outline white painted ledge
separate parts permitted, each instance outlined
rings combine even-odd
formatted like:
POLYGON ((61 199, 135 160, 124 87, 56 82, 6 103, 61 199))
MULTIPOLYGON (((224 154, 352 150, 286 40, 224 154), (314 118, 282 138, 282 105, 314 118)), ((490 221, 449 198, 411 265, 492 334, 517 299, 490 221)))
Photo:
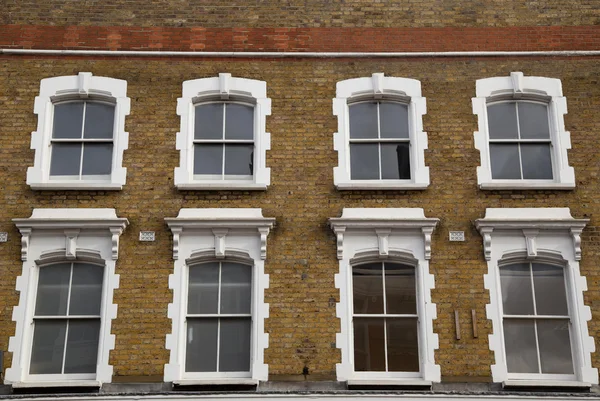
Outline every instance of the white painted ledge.
POLYGON ((591 388, 591 383, 582 382, 578 381, 558 380, 507 380, 502 382, 503 388, 520 387, 535 387, 558 388, 591 388))
POLYGON ((59 380, 57 381, 42 381, 22 382, 18 382, 12 383, 12 388, 45 388, 68 387, 101 387, 102 382, 95 380, 59 380))
POLYGON ((106 190, 122 190, 123 185, 118 183, 104 182, 86 182, 78 181, 72 180, 74 181, 56 182, 34 183, 30 183, 29 186, 34 190, 106 190))
POLYGON ((521 181, 515 182, 499 182, 485 182, 480 184, 479 187, 482 190, 571 190, 576 187, 574 183, 540 182, 521 181))
POLYGON ((268 185, 260 183, 247 183, 245 182, 241 183, 237 182, 219 181, 214 182, 190 183, 180 183, 175 186, 180 190, 240 190, 259 191, 263 191, 267 190, 268 185))
POLYGON ((214 378, 212 379, 184 379, 173 381, 173 384, 180 386, 185 386, 218 385, 258 385, 260 380, 249 378, 214 378))
POLYGON ((348 386, 400 386, 413 387, 417 386, 430 387, 432 386, 432 381, 420 379, 381 379, 377 380, 371 379, 354 379, 346 381, 348 386))
POLYGON ((372 182, 341 182, 336 185, 337 190, 424 190, 428 188, 428 184, 420 183, 397 183, 381 181, 372 182))

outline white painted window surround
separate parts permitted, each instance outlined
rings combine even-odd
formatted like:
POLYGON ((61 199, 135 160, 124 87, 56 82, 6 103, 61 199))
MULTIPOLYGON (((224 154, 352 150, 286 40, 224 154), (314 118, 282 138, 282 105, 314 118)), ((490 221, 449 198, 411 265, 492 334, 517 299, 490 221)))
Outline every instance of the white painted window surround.
POLYGON ((439 220, 435 218, 426 218, 422 208, 343 208, 342 218, 329 218, 330 225, 337 237, 337 254, 339 261, 339 272, 335 277, 335 285, 340 291, 340 301, 337 305, 337 316, 341 322, 341 331, 337 336, 337 346, 341 349, 342 361, 337 367, 337 380, 347 381, 349 385, 428 385, 440 381, 440 367, 434 362, 434 352, 438 347, 438 335, 433 332, 433 320, 437 318, 436 305, 431 302, 431 291, 434 287, 434 276, 429 273, 429 261, 431 257, 431 239, 432 233, 439 220), (418 318, 419 372, 358 372, 354 370, 353 322, 352 265, 380 261, 396 262, 414 266, 416 274, 416 298, 418 318))
POLYGON ((77 75, 46 78, 41 81, 39 96, 35 97, 34 113, 38 115, 38 123, 37 130, 32 132, 31 143, 31 149, 35 150, 34 166, 28 168, 27 175, 27 183, 32 189, 39 190, 121 190, 126 181, 126 168, 122 167, 123 153, 128 147, 128 133, 124 131, 125 127, 125 118, 130 112, 130 100, 127 96, 127 81, 105 77, 94 76, 88 72, 82 72, 77 75), (110 176, 93 176, 80 179, 65 179, 68 177, 50 177, 51 144, 53 125, 54 105, 59 102, 74 100, 95 100, 115 105, 115 111, 111 168, 110 176))
POLYGON ((115 337, 111 333, 111 324, 117 313, 117 305, 113 303, 113 291, 119 287, 119 275, 115 274, 115 265, 118 258, 119 237, 128 224, 127 219, 117 217, 114 209, 34 209, 30 218, 18 218, 13 220, 21 233, 21 256, 23 263, 22 274, 17 279, 16 289, 20 293, 19 304, 13 309, 13 319, 16 323, 15 335, 9 339, 9 350, 13 355, 11 367, 6 370, 5 383, 17 387, 75 387, 86 386, 99 387, 103 383, 111 383, 113 370, 109 362, 109 352, 114 349, 115 337), (96 372, 92 374, 29 374, 29 369, 33 337, 33 317, 40 267, 55 263, 80 261, 104 266, 100 322, 100 330, 96 372))
POLYGON ((269 314, 269 305, 264 302, 264 293, 269 284, 269 276, 264 271, 264 263, 267 253, 267 237, 275 223, 275 219, 262 217, 262 209, 242 208, 230 208, 212 209, 181 209, 177 217, 164 219, 173 233, 174 272, 169 278, 169 286, 173 291, 173 302, 168 307, 168 316, 172 321, 172 332, 166 337, 166 349, 170 350, 170 359, 164 370, 164 381, 180 385, 225 384, 257 384, 268 379, 268 366, 264 362, 264 351, 268 346, 268 335, 264 330, 264 320, 269 314), (189 266, 214 261, 230 261, 248 265, 252 270, 252 283, 251 308, 252 322, 250 346, 250 372, 185 372, 186 348, 186 332, 185 334, 189 266))
POLYGON ((427 188, 430 182, 429 177, 429 168, 425 166, 424 151, 427 147, 427 135, 423 130, 422 117, 426 112, 426 99, 421 96, 421 85, 420 81, 413 79, 393 77, 385 77, 383 73, 375 73, 370 77, 349 79, 338 82, 336 88, 336 97, 333 101, 333 113, 338 117, 338 131, 334 135, 334 148, 338 153, 338 166, 334 168, 334 183, 338 190, 422 190, 427 188), (349 104, 366 100, 386 100, 408 104, 409 141, 410 145, 410 167, 411 179, 352 180, 350 173, 350 145, 349 104))
POLYGON ((475 147, 480 153, 480 165, 477 169, 478 186, 482 189, 549 189, 566 190, 575 188, 575 182, 574 169, 568 163, 567 150, 571 148, 570 133, 565 130, 564 117, 567 112, 566 98, 563 97, 561 79, 541 77, 525 77, 522 72, 512 72, 509 76, 480 79, 476 81, 476 97, 472 99, 473 113, 478 117, 478 131, 474 132, 475 147), (548 105, 548 119, 550 134, 550 156, 552 160, 552 173, 553 179, 492 179, 490 152, 490 139, 487 107, 489 103, 500 101, 530 101, 543 103, 548 105))
POLYGON ((182 190, 266 190, 270 182, 270 168, 266 168, 266 151, 270 149, 270 134, 266 132, 266 116, 271 115, 271 99, 266 96, 266 82, 258 80, 231 77, 229 73, 220 73, 218 77, 196 79, 183 82, 183 88, 182 97, 178 99, 177 112, 181 119, 181 126, 176 139, 176 149, 180 151, 180 166, 175 169, 175 186, 182 190), (194 134, 195 108, 198 104, 218 101, 237 101, 254 106, 254 145, 253 176, 248 179, 224 179, 216 177, 211 179, 194 178, 194 134))
POLYGON ((484 253, 488 266, 488 272, 484 277, 485 288, 490 291, 490 304, 486 305, 487 317, 492 321, 493 334, 489 335, 490 350, 495 354, 495 364, 491 367, 493 382, 500 382, 507 386, 545 386, 580 387, 598 383, 598 370, 591 365, 591 355, 595 350, 594 340, 588 333, 587 323, 591 318, 590 308, 584 305, 583 292, 587 290, 586 278, 580 274, 579 263, 581 256, 581 234, 589 219, 575 219, 571 216, 569 208, 487 208, 485 218, 476 220, 475 225, 483 237, 484 253), (503 301, 500 283, 499 267, 522 262, 538 262, 563 267, 567 301, 570 319, 570 338, 574 369, 574 375, 509 373, 507 368, 503 326, 503 301))

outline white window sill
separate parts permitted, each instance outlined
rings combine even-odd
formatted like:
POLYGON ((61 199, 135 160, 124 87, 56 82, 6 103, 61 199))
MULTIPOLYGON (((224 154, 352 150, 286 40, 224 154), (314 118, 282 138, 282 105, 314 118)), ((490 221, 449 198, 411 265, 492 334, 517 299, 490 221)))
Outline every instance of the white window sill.
POLYGON ((250 182, 220 181, 205 182, 201 182, 181 183, 175 186, 180 190, 250 190, 263 191, 267 189, 267 185, 265 184, 250 182))
POLYGON ((503 181, 480 183, 478 187, 482 190, 571 190, 575 188, 575 183, 567 183, 531 181, 519 181, 505 180, 503 181))
POLYGON ((564 388, 568 387, 575 388, 590 388, 592 384, 584 382, 567 380, 516 380, 507 380, 502 382, 503 388, 520 387, 547 387, 564 388))
POLYGON ((258 385, 260 380, 249 378, 211 378, 209 379, 184 379, 173 381, 173 384, 180 386, 190 386, 213 385, 258 385))
POLYGON ((347 380, 347 385, 350 386, 400 386, 415 387, 413 386, 432 387, 432 381, 416 378, 407 378, 405 379, 355 379, 347 380))
POLYGON ((27 184, 34 190, 122 190, 123 185, 122 184, 106 182, 95 182, 73 181, 65 181, 61 182, 53 182, 37 183, 33 183, 27 184))
POLYGON ((55 381, 42 381, 20 382, 12 383, 12 388, 33 388, 66 387, 101 387, 102 382, 95 380, 59 380, 55 381))
POLYGON ((338 190, 423 190, 427 189, 429 184, 421 183, 414 183, 398 182, 390 181, 388 182, 384 181, 358 181, 354 182, 349 182, 339 183, 335 185, 338 190))

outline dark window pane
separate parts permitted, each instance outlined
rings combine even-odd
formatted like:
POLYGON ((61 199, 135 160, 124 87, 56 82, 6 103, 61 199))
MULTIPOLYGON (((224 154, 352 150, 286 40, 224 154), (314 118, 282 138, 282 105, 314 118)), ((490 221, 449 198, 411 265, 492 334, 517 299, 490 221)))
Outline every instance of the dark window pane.
POLYGON ((223 125, 224 103, 210 103, 196 106, 195 110, 194 139, 223 139, 223 125))
POLYGON ((84 102, 69 102, 71 103, 54 104, 53 133, 53 138, 82 138, 83 120, 83 112, 84 102))
POLYGON ((70 302, 69 315, 100 315, 101 307, 102 292, 103 272, 104 268, 102 266, 87 264, 75 263, 73 271, 70 302))
POLYGON ((406 318, 402 319, 391 319, 386 319, 387 335, 387 341, 388 371, 418 372, 420 369, 419 363, 418 340, 417 319, 406 318))
POLYGON ((113 138, 114 128, 114 116, 115 106, 113 105, 103 103, 87 102, 86 104, 84 138, 106 138, 108 139, 113 138))
POLYGON ((354 365, 355 371, 386 371, 385 360, 384 318, 354 318, 353 327, 354 325, 354 365))
POLYGON ((187 319, 187 338, 186 361, 185 372, 216 372, 217 366, 217 331, 218 319, 187 319))
POLYGON ((552 167, 552 163, 549 144, 521 144, 521 155, 523 166, 523 179, 553 179, 552 167))
POLYGON ((531 278, 529 264, 516 264, 509 266, 500 267, 500 274, 503 308, 504 315, 534 315, 533 298, 531 286, 531 278))
POLYGON ((223 151, 223 144, 194 144, 194 174, 217 175, 222 175, 223 151))
POLYGON ((489 133, 490 139, 517 139, 518 137, 517 119, 516 112, 516 106, 514 102, 508 103, 501 103, 490 105, 487 108, 488 115, 489 133))
POLYGON ((246 372, 250 370, 250 348, 251 322, 251 318, 222 318, 220 321, 220 340, 219 363, 219 372, 246 372))
POLYGON ((569 320, 537 320, 537 329, 539 342, 542 373, 565 374, 574 374, 572 358, 569 331, 569 320))
POLYGON ((82 144, 80 143, 54 143, 52 146, 52 153, 50 169, 50 176, 79 176, 80 171, 80 167, 82 144))
POLYGON ((540 315, 560 315, 565 316, 569 314, 568 309, 566 295, 565 285, 562 267, 534 263, 532 264, 537 314, 540 315))
POLYGON ((379 155, 378 144, 360 144, 354 143, 350 145, 351 178, 354 180, 365 179, 379 179, 379 155))
POLYGON ((48 316, 52 315, 59 316, 65 316, 67 313, 67 307, 71 269, 71 263, 63 263, 40 268, 36 301, 35 314, 39 316, 48 316))
POLYGON ((549 129, 549 122, 547 106, 542 104, 526 102, 518 102, 518 108, 521 138, 528 139, 546 139, 550 138, 549 129))
POLYGON ((394 103, 380 103, 380 138, 409 138, 408 112, 408 106, 404 104, 394 103))
POLYGON ((85 143, 83 146, 84 149, 83 154, 83 162, 82 175, 108 175, 111 173, 112 165, 112 153, 113 147, 112 143, 85 143))
POLYGON ((50 320, 44 321, 36 320, 35 322, 30 369, 30 374, 58 374, 62 373, 62 364, 64 352, 65 338, 67 320, 50 320))
POLYGON ((83 320, 70 320, 68 327, 68 334, 64 373, 95 373, 96 371, 98 348, 100 325, 100 319, 90 320, 85 319, 83 320))
POLYGON ((384 262, 385 274, 386 304, 386 312, 389 314, 417 314, 416 303, 416 294, 415 271, 414 267, 400 264, 384 262))
POLYGON ((521 178, 519 157, 517 144, 504 144, 492 143, 490 146, 490 152, 492 175, 492 179, 519 179, 521 178))
POLYGON ((382 179, 411 179, 410 167, 409 144, 407 141, 402 143, 381 143, 381 157, 382 179))
POLYGON ((361 138, 378 138, 377 102, 368 102, 366 103, 362 103, 351 105, 349 107, 349 120, 350 138, 354 139, 361 138))
POLYGON ((379 314, 384 313, 383 302, 383 290, 382 267, 382 263, 374 263, 370 264, 365 264, 352 267, 353 289, 353 294, 354 314, 379 314))
POLYGON ((221 313, 226 314, 251 313, 251 290, 252 270, 250 266, 228 262, 223 262, 221 270, 221 313))
POLYGON ((225 147, 225 175, 253 175, 253 157, 254 145, 226 144, 225 147))
POLYGON ((254 140, 254 107, 245 105, 228 103, 230 104, 226 104, 226 114, 225 137, 227 139, 254 140))
POLYGON ((219 262, 213 262, 189 267, 189 280, 188 303, 188 314, 214 314, 218 313, 218 297, 219 275, 219 262))
POLYGON ((506 354, 508 373, 539 373, 534 324, 534 320, 510 319, 504 319, 504 331, 506 354))

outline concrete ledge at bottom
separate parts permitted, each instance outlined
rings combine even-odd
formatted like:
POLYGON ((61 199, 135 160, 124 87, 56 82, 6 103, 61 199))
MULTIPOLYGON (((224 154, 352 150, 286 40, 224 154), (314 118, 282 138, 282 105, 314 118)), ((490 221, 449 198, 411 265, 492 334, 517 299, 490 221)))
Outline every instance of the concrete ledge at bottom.
POLYGON ((213 379, 185 379, 181 380, 173 381, 173 384, 177 386, 200 386, 229 385, 233 385, 256 386, 260 382, 256 379, 248 378, 215 378, 213 379))
POLYGON ((268 381, 264 382, 261 382, 257 391, 272 392, 292 392, 315 391, 338 391, 347 389, 345 382, 331 381, 268 381))
POLYGON ((545 380, 507 380, 502 383, 503 388, 517 388, 521 387, 540 388, 563 388, 584 389, 588 389, 592 387, 591 383, 577 381, 545 380))
POLYGON ((94 387, 99 388, 103 384, 99 381, 95 380, 63 380, 61 381, 42 381, 22 382, 18 382, 12 383, 12 388, 40 388, 61 387, 65 388, 74 387, 94 387))
POLYGON ((355 379, 349 380, 347 382, 348 387, 373 387, 377 386, 396 387, 394 386, 403 387, 432 387, 432 382, 427 380, 417 379, 404 379, 400 380, 396 379, 382 379, 378 380, 360 379, 355 379))

